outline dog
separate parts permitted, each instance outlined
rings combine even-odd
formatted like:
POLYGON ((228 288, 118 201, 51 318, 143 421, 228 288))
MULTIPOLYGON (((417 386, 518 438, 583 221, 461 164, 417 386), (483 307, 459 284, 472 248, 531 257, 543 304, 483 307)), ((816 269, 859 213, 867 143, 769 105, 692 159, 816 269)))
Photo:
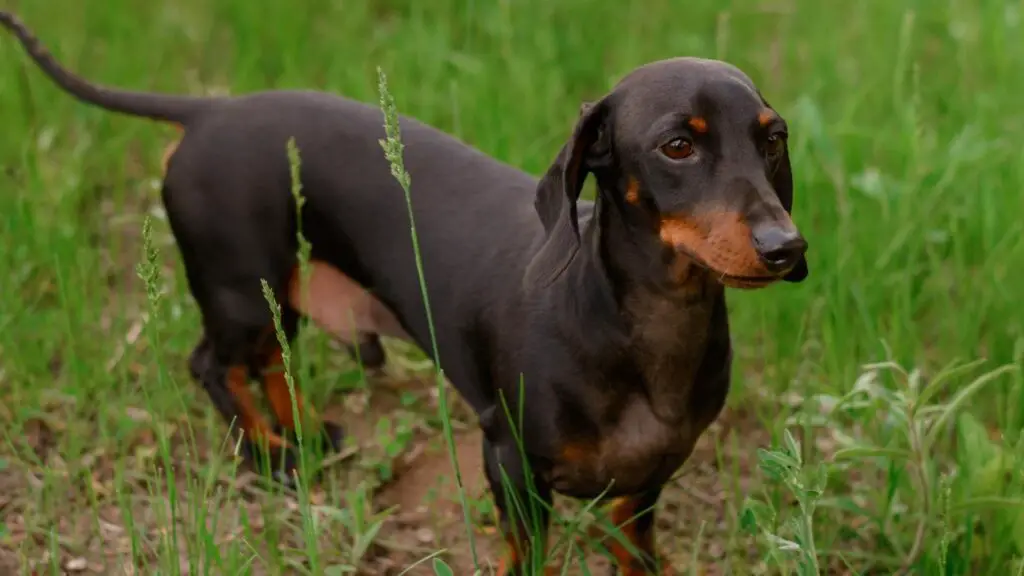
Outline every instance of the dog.
POLYGON ((807 243, 791 218, 793 191, 787 124, 742 70, 723 62, 690 57, 655 61, 629 72, 603 98, 583 105, 570 137, 540 178, 491 158, 455 138, 411 118, 400 118, 405 164, 412 178, 412 208, 436 332, 434 350, 409 231, 409 211, 378 142, 385 135, 379 108, 315 91, 267 91, 231 97, 205 98, 133 92, 96 85, 63 68, 14 15, 0 11, 0 20, 49 78, 77 99, 108 110, 178 125, 183 136, 166 154, 162 198, 194 299, 202 313, 203 333, 189 360, 191 371, 226 420, 240 422, 251 457, 264 453, 285 459, 283 479, 295 466, 290 432, 298 425, 322 428, 328 445, 337 446, 343 431, 303 407, 296 423, 261 279, 280 298, 285 335, 292 339, 304 315, 377 367, 386 361, 379 336, 402 338, 428 351, 479 418, 486 472, 508 548, 500 574, 526 574, 532 557, 544 556, 552 492, 582 499, 614 499, 611 515, 629 542, 611 546, 619 574, 653 574, 660 564, 654 541, 655 504, 669 478, 687 460, 698 438, 722 410, 729 387, 732 358, 725 288, 756 289, 807 278, 807 243), (285 144, 293 138, 301 154, 302 230, 312 247, 307 290, 299 289, 295 204, 285 144), (250 378, 262 380, 276 424, 264 421, 247 389, 250 378), (594 202, 579 199, 588 175, 597 183, 594 202))

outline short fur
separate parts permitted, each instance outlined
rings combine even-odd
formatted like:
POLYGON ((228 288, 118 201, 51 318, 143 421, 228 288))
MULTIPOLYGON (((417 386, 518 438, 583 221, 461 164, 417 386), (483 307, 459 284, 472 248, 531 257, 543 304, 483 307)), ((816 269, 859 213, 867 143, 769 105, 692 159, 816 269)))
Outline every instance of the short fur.
MULTIPOLYGON (((731 351, 724 287, 759 288, 780 279, 796 282, 806 277, 805 243, 790 218, 794 193, 784 123, 741 70, 719 61, 679 58, 650 63, 631 72, 600 101, 583 106, 575 130, 540 180, 411 118, 401 118, 406 167, 412 175, 414 212, 442 365, 449 380, 480 417, 487 473, 509 538, 523 533, 504 497, 526 498, 527 485, 548 502, 553 490, 578 498, 619 497, 615 518, 636 516, 627 532, 641 553, 638 559, 616 552, 622 574, 642 574, 654 568, 653 509, 661 490, 723 407, 730 381, 731 351), (597 202, 578 199, 588 173, 596 177, 597 202), (521 431, 510 427, 506 412, 523 423, 521 431), (507 474, 513 495, 502 486, 500 467, 507 474), (520 434, 526 459, 516 444, 520 434)), ((299 316, 304 312, 343 338, 343 325, 360 331, 355 345, 377 365, 385 361, 376 334, 395 335, 432 350, 410 239, 406 205, 377 141, 384 136, 380 110, 351 100, 311 91, 271 91, 226 98, 198 98, 130 92, 96 86, 61 67, 13 15, 0 11, 0 20, 52 80, 76 97, 109 110, 179 124, 185 133, 170 151, 161 195, 203 320, 203 334, 191 358, 192 371, 226 419, 243 421, 250 442, 267 441, 275 454, 292 452, 287 440, 262 424, 245 397, 246 375, 274 379, 267 370, 279 361, 259 280, 267 279, 283 303, 288 337, 294 337, 299 316), (295 293, 296 242, 295 205, 290 193, 286 141, 294 136, 301 154, 303 192, 307 200, 302 218, 321 286, 307 303, 295 293), (344 325, 346 311, 358 309, 360 320, 344 325)), ((519 541, 503 571, 521 571, 530 545, 519 541)), ((271 398, 279 429, 294 425, 271 398)), ((328 438, 336 443, 341 431, 328 424, 328 438)), ((280 398, 280 383, 267 394, 280 398)))

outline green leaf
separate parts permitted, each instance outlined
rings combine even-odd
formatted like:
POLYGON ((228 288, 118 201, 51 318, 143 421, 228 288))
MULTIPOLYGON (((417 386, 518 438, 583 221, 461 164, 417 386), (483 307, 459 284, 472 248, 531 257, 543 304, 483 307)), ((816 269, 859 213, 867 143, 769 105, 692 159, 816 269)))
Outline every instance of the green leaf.
POLYGON ((790 552, 797 552, 801 551, 801 546, 796 542, 771 534, 766 534, 766 538, 781 551, 790 552))
POLYGON ((1013 538, 1018 554, 1024 552, 1024 514, 1021 514, 1016 517, 1013 530, 1013 538))
POLYGON ((759 528, 766 528, 774 524, 774 514, 772 509, 764 502, 747 498, 744 503, 740 517, 740 523, 741 529, 751 534, 756 534, 760 532, 759 528))
POLYGON ((951 512, 962 513, 971 513, 995 511, 1005 511, 1012 514, 1017 514, 1024 518, 1024 499, 1017 498, 997 497, 973 497, 961 499, 950 505, 951 512))
POLYGON ((801 457, 802 451, 798 442, 787 428, 784 432, 784 441, 789 455, 795 459, 797 468, 799 467, 801 462, 801 457))
POLYGON ((957 420, 957 433, 958 437, 957 448, 958 461, 968 475, 973 475, 984 466, 986 462, 997 456, 998 448, 989 440, 987 430, 972 414, 964 412, 957 420))
POLYGON ((1000 451, 996 456, 987 461, 982 467, 971 474, 971 495, 976 496, 997 496, 1004 493, 1007 483, 1007 476, 1014 470, 1013 455, 1000 451))
POLYGON ((824 492, 828 481, 828 468, 824 462, 819 462, 815 468, 814 475, 815 475, 814 482, 811 487, 814 493, 816 498, 821 496, 824 492))
POLYGON ((761 466, 770 466, 778 470, 792 470, 800 468, 799 462, 786 453, 773 450, 758 449, 758 456, 761 466))
POLYGON ((358 537, 352 549, 353 559, 360 559, 369 551, 370 547, 376 539, 377 535, 383 526, 384 522, 383 518, 374 521, 369 529, 358 537))
POLYGON ((909 450, 905 450, 898 448, 885 448, 881 446, 866 446, 860 445, 847 448, 841 448, 832 455, 832 460, 866 460, 870 458, 888 458, 894 460, 909 460, 913 455, 909 450))
POLYGON ((1015 365, 1009 364, 982 375, 963 388, 957 393, 952 401, 947 404, 945 409, 931 426, 922 447, 923 451, 929 452, 934 444, 938 436, 950 420, 956 415, 971 396, 980 390, 987 384, 1007 373, 1018 370, 1015 365))
POLYGON ((435 557, 433 560, 433 567, 435 576, 454 576, 453 570, 441 559, 435 557))
POLYGON ((970 371, 984 363, 986 360, 981 359, 959 365, 956 361, 952 363, 930 379, 921 392, 918 398, 917 402, 919 406, 924 406, 930 401, 932 397, 938 393, 947 382, 954 378, 970 371))

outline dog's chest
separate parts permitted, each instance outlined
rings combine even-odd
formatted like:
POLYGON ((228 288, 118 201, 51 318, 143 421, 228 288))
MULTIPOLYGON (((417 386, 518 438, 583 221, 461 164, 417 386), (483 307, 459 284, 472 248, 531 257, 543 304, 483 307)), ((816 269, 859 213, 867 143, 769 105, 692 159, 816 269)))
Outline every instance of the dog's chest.
POLYGON ((718 332, 714 319, 716 314, 714 302, 698 302, 689 306, 673 299, 661 299, 641 296, 626 304, 634 320, 627 364, 632 368, 619 373, 636 376, 606 383, 608 392, 590 397, 583 411, 590 414, 596 433, 564 442, 551 475, 552 486, 561 493, 584 498, 596 497, 604 491, 609 495, 634 494, 664 483, 689 457, 697 440, 720 410, 728 385, 728 332, 718 332))
POLYGON ((640 396, 634 396, 619 412, 615 423, 605 426, 596 440, 567 441, 562 447, 549 479, 553 488, 561 493, 579 498, 592 498, 604 493, 609 496, 637 493, 666 481, 687 460, 700 433, 690 422, 666 423, 657 416, 648 401, 640 396))

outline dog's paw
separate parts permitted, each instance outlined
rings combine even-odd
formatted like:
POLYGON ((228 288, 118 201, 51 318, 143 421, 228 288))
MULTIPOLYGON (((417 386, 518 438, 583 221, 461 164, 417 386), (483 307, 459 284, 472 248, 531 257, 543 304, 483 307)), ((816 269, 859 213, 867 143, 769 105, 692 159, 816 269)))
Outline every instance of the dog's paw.
MULTIPOLYGON (((248 438, 241 443, 242 455, 255 472, 290 490, 296 489, 299 475, 301 473, 300 446, 295 430, 276 426, 274 432, 285 444, 264 449, 248 438)), ((339 452, 344 446, 344 429, 338 424, 324 420, 314 435, 304 436, 303 441, 312 449, 306 452, 306 465, 311 481, 316 481, 321 475, 320 464, 317 459, 332 452, 339 452)))
POLYGON ((322 424, 321 439, 322 437, 324 451, 339 452, 343 449, 344 445, 345 432, 341 425, 330 421, 324 420, 322 424))
MULTIPOLYGON (((325 420, 321 422, 320 429, 312 431, 303 430, 303 443, 310 447, 316 455, 326 455, 332 452, 338 452, 343 448, 345 434, 342 426, 333 422, 325 420)), ((280 426, 275 426, 275 433, 284 438, 295 447, 300 445, 296 429, 287 429, 280 426)))
POLYGON ((387 360, 385 351, 379 337, 375 334, 360 334, 359 339, 355 345, 347 344, 346 349, 351 358, 360 362, 363 367, 367 369, 376 370, 383 368, 387 360))
POLYGON ((299 472, 299 456, 294 445, 275 446, 265 449, 251 440, 246 439, 242 444, 243 456, 254 472, 276 483, 289 490, 294 490, 297 485, 297 476, 299 472))
POLYGON ((624 567, 619 566, 613 561, 608 571, 609 576, 674 576, 678 573, 665 561, 661 561, 661 569, 654 568, 658 563, 657 561, 645 563, 639 560, 633 560, 624 567))

